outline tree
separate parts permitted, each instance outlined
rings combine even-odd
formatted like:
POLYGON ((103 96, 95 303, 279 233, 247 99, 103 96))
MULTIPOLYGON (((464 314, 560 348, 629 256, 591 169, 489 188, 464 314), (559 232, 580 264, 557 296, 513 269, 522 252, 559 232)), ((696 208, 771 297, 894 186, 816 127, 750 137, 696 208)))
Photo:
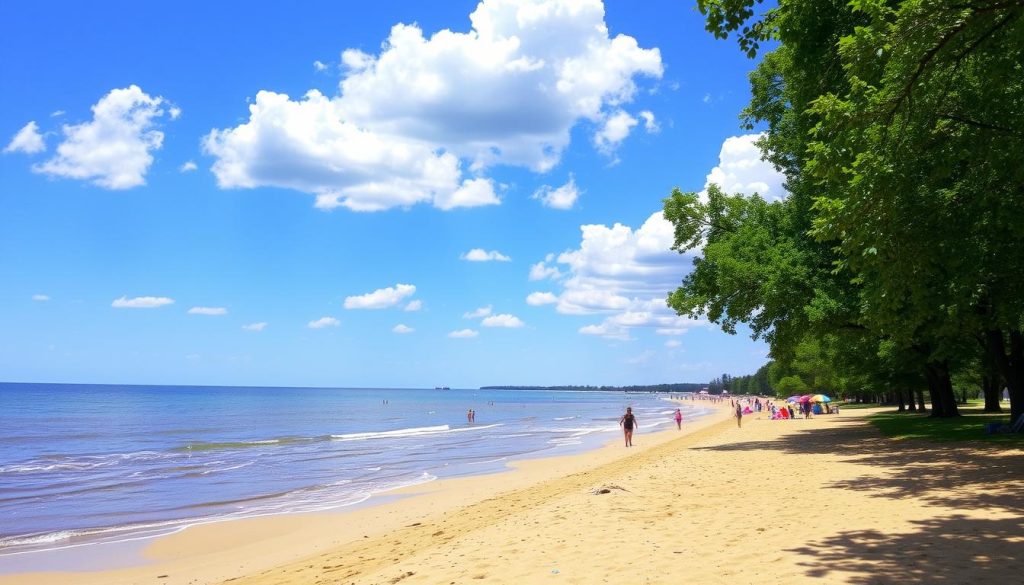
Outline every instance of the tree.
POLYGON ((1024 170, 1019 159, 1024 139, 1024 1, 982 0, 953 3, 934 0, 789 0, 755 15, 760 0, 697 0, 710 31, 721 39, 736 33, 742 50, 753 57, 767 40, 779 43, 751 73, 752 101, 744 113, 745 125, 768 124, 761 146, 766 157, 785 173, 790 197, 781 207, 787 222, 759 220, 756 203, 710 201, 707 210, 676 196, 677 242, 696 247, 693 225, 708 231, 704 253, 705 273, 687 281, 668 300, 677 311, 704 312, 729 332, 742 320, 771 342, 773 358, 791 359, 802 335, 818 336, 861 329, 864 348, 873 345, 901 365, 888 372, 864 370, 865 381, 908 376, 903 366, 913 363, 924 372, 936 417, 957 415, 951 378, 967 342, 981 346, 1010 389, 1012 418, 1024 411, 1024 289, 1024 170), (738 277, 758 273, 752 262, 779 260, 771 268, 802 268, 811 287, 791 287, 789 298, 738 277), (767 235, 756 254, 725 237, 713 237, 720 230, 767 235), (710 222, 740 217, 742 226, 710 222))

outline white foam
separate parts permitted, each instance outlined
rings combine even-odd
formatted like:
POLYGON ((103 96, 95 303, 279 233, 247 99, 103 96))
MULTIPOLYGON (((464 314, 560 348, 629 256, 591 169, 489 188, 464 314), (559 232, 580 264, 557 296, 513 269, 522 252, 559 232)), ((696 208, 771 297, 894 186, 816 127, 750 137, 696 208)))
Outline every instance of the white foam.
POLYGON ((495 424, 467 427, 462 427, 453 429, 448 425, 443 425, 427 427, 420 427, 387 431, 354 433, 337 435, 332 434, 331 439, 339 441, 350 441, 374 439, 399 438, 450 433, 481 430, 502 426, 499 422, 495 424))

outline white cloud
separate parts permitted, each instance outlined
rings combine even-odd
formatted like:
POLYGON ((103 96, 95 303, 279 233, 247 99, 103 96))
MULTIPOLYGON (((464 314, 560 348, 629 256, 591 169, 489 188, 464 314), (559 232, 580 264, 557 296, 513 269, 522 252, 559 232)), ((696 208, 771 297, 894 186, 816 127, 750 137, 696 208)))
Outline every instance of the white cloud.
POLYGON ((550 292, 533 292, 528 295, 526 299, 527 304, 534 306, 539 306, 549 304, 553 304, 558 302, 558 297, 550 292))
POLYGON ((706 104, 711 102, 712 101, 712 97, 710 93, 705 93, 705 94, 702 99, 702 102, 706 104))
POLYGON ((467 179, 462 182, 461 186, 453 191, 439 191, 434 194, 434 205, 443 210, 448 210, 460 207, 476 207, 488 205, 500 205, 501 201, 495 192, 492 180, 483 178, 467 179))
POLYGON ((525 323, 517 317, 510 314, 498 314, 485 317, 480 323, 483 327, 519 328, 525 326, 525 323))
POLYGON ((554 254, 548 254, 543 261, 537 263, 532 265, 529 274, 529 281, 535 281, 549 279, 557 280, 563 276, 560 270, 554 266, 549 266, 555 259, 554 254))
POLYGON ((464 319, 478 319, 490 315, 493 308, 491 304, 487 306, 478 308, 473 311, 464 313, 463 316, 464 319))
MULTIPOLYGON (((416 25, 396 24, 377 55, 350 48, 342 52, 343 76, 337 96, 330 97, 313 90, 297 101, 275 92, 260 91, 250 106, 249 119, 240 126, 212 131, 204 140, 205 151, 217 158, 212 168, 222 188, 282 187, 314 194, 321 210, 342 206, 359 211, 374 211, 429 202, 441 209, 500 203, 490 179, 482 175, 491 165, 504 164, 545 172, 557 164, 569 143, 572 129, 580 123, 605 123, 635 98, 638 77, 660 78, 663 70, 659 49, 643 49, 628 35, 609 36, 601 0, 482 0, 470 16, 471 27, 466 33, 444 29, 428 36, 416 25), (472 176, 464 176, 464 161, 472 176)), ((614 122, 605 133, 616 133, 614 122)))
POLYGON ((664 343, 665 347, 670 348, 676 348, 681 346, 682 342, 676 339, 669 339, 664 343))
POLYGON ((655 115, 650 111, 646 110, 640 112, 639 115, 644 121, 644 128, 647 133, 656 133, 660 131, 660 127, 656 120, 655 115))
POLYGON ((125 295, 112 302, 111 306, 115 308, 156 308, 174 303, 173 299, 165 297, 155 297, 151 296, 137 297, 129 299, 125 295))
POLYGON ((594 324, 581 327, 578 331, 581 334, 599 336, 609 339, 614 339, 626 341, 631 340, 628 329, 622 327, 610 325, 605 323, 594 324))
POLYGON ((179 167, 179 172, 184 173, 192 172, 198 169, 197 164, 193 161, 189 160, 183 164, 179 167))
POLYGON ((498 261, 506 262, 511 261, 510 257, 506 256, 495 250, 490 251, 486 251, 480 248, 474 248, 460 256, 460 259, 475 262, 498 261))
POLYGON ((63 127, 64 140, 57 148, 57 153, 53 158, 32 167, 33 171, 59 177, 90 180, 96 185, 108 189, 127 189, 145 184, 145 176, 153 160, 151 152, 162 147, 164 133, 154 128, 155 119, 164 115, 164 98, 147 96, 138 86, 133 85, 127 88, 112 90, 92 107, 93 121, 63 127))
POLYGON ((417 299, 411 301, 404 307, 404 311, 413 312, 418 311, 422 309, 422 301, 417 299))
POLYGON ((321 72, 327 69, 328 67, 326 64, 318 60, 313 61, 313 66, 316 71, 321 72))
POLYGON ((203 139, 204 150, 216 158, 212 169, 221 188, 252 188, 271 185, 316 194, 316 208, 330 209, 342 206, 354 211, 376 211, 430 201, 436 193, 453 193, 459 189, 461 172, 458 158, 450 153, 441 153, 431 146, 414 140, 382 135, 358 126, 345 116, 336 102, 311 89, 301 101, 291 101, 287 95, 261 90, 251 105, 249 122, 235 128, 213 131, 203 139))
POLYGON ((755 143, 763 134, 750 134, 730 137, 724 141, 719 156, 719 163, 706 177, 705 190, 710 183, 718 184, 726 194, 741 193, 749 195, 756 192, 767 201, 772 201, 784 199, 787 194, 784 188, 785 176, 774 168, 771 163, 761 160, 761 152, 755 143))
POLYGON ((400 334, 407 334, 411 333, 415 331, 415 329, 407 326, 403 324, 398 324, 391 330, 395 333, 400 334))
POLYGON ((168 113, 171 119, 172 120, 176 120, 181 115, 182 111, 179 107, 172 106, 168 109, 168 113))
POLYGON ((310 321, 307 325, 308 328, 315 329, 330 327, 337 327, 341 324, 339 320, 329 315, 313 321, 310 321))
POLYGON ((568 182, 558 188, 554 188, 548 185, 542 185, 530 198, 540 200, 544 206, 556 209, 571 209, 581 193, 574 180, 574 176, 570 174, 568 182))
MULTIPOLYGON (((685 330, 705 323, 679 317, 665 305, 665 295, 677 287, 682 276, 690 270, 690 259, 671 250, 674 239, 673 228, 660 211, 653 213, 637 230, 618 223, 610 227, 599 224, 581 226, 581 241, 578 249, 566 251, 557 257, 557 264, 565 266, 568 275, 561 281, 562 290, 559 294, 549 293, 534 300, 553 304, 560 314, 603 315, 602 321, 582 327, 579 332, 585 335, 596 335, 611 339, 630 340, 633 328, 672 329, 685 330)), ((550 256, 534 267, 541 271, 553 260, 550 256)))
POLYGON ((448 334, 448 337, 453 338, 473 338, 478 336, 478 332, 474 330, 470 329, 464 329, 460 330, 453 331, 448 334))
POLYGON ((50 117, 57 117, 65 115, 67 113, 63 110, 56 110, 50 114, 50 117))
POLYGON ((267 324, 266 322, 254 322, 256 323, 247 324, 241 327, 242 329, 247 331, 258 332, 262 331, 266 328, 267 324))
POLYGON ((7 153, 22 152, 28 154, 33 154, 43 152, 46 148, 45 143, 42 136, 39 132, 38 126, 35 121, 31 121, 18 131, 7 146, 3 149, 3 153, 7 153))
MULTIPOLYGON (((557 264, 566 267, 562 275, 552 254, 531 267, 530 280, 556 278, 563 288, 555 295, 555 309, 562 314, 601 315, 602 321, 580 328, 579 333, 617 339, 629 339, 634 328, 649 328, 659 335, 678 336, 695 327, 708 326, 707 321, 677 316, 665 303, 666 295, 677 288, 682 278, 692 269, 691 254, 681 255, 671 250, 674 239, 674 228, 659 211, 654 213, 637 229, 619 223, 609 226, 598 224, 581 226, 581 241, 578 249, 566 251, 557 257, 557 264)), ((768 164, 760 160, 760 152, 754 143, 760 134, 726 138, 721 149, 719 165, 707 175, 707 182, 717 181, 729 192, 759 193, 770 199, 785 198, 784 177, 768 164)))
POLYGON ((638 124, 638 120, 623 110, 618 110, 605 119, 602 127, 595 133, 594 138, 595 144, 599 150, 607 154, 615 150, 618 146, 631 132, 632 128, 638 124))
POLYGON ((391 307, 396 305, 406 298, 414 294, 416 290, 415 285, 401 284, 396 284, 395 287, 390 287, 379 289, 367 294, 347 297, 344 301, 344 307, 347 309, 381 309, 391 307))
POLYGON ((197 307, 199 306, 190 308, 187 312, 189 314, 213 316, 218 316, 227 314, 227 309, 223 307, 197 307))
POLYGON ((50 296, 43 294, 36 294, 31 297, 33 301, 42 302, 48 301, 51 300, 50 296))

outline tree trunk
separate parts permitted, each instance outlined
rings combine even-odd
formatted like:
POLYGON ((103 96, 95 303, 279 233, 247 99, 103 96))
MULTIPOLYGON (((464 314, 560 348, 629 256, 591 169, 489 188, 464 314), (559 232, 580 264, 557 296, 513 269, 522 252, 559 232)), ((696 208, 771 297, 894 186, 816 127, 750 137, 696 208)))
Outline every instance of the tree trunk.
POLYGON ((906 391, 908 402, 908 412, 916 412, 918 411, 914 389, 911 387, 907 387, 906 391))
POLYGON ((1001 377, 997 374, 995 375, 989 374, 982 377, 982 388, 984 399, 984 412, 1002 412, 1000 401, 1001 396, 1001 377))
POLYGON ((906 412, 906 407, 904 397, 904 390, 897 388, 894 392, 897 399, 898 407, 898 412, 906 412))
POLYGON ((1009 391, 1010 399, 1011 422, 1015 422, 1024 410, 1024 335, 1019 331, 1012 331, 1009 335, 1010 342, 1008 347, 1004 340, 1003 331, 996 329, 986 331, 986 348, 996 363, 1001 373, 1009 391))
POLYGON ((945 418, 959 416, 949 372, 948 363, 944 361, 933 361, 925 364, 925 372, 928 383, 932 407, 931 417, 945 418))
POLYGON ((923 413, 927 412, 926 404, 923 389, 919 388, 916 390, 916 394, 918 403, 918 411, 923 414, 923 413))

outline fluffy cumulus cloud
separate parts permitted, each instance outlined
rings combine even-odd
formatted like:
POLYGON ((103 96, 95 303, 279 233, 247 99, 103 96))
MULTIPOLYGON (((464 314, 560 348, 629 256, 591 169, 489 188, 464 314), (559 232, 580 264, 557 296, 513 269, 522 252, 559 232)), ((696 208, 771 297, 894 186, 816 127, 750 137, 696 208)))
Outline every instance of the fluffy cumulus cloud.
POLYGON ((197 170, 197 164, 193 161, 189 160, 182 164, 179 168, 179 172, 184 173, 192 172, 197 170))
MULTIPOLYGON (((602 316, 601 321, 583 326, 579 333, 614 339, 632 339, 631 332, 638 328, 649 328, 659 335, 678 336, 695 327, 708 325, 704 320, 694 320, 678 316, 665 305, 666 294, 678 287, 680 280, 692 267, 690 258, 670 250, 674 240, 673 228, 660 211, 653 214, 637 229, 618 223, 610 226, 598 224, 581 226, 580 248, 567 251, 555 257, 551 253, 530 268, 530 280, 552 279, 563 287, 559 293, 535 293, 528 298, 529 304, 551 303, 559 313, 602 316)), ((713 181, 730 192, 758 193, 770 200, 785 198, 784 177, 769 164, 760 159, 760 152, 755 143, 760 134, 752 134, 727 138, 722 145, 718 164, 706 177, 705 189, 713 181)), ((641 113, 646 125, 649 119, 641 113)), ((679 347, 669 342, 668 347, 679 347)))
POLYGON ((474 248, 459 257, 463 260, 477 262, 497 261, 506 262, 511 261, 511 258, 495 250, 489 251, 479 248, 474 248))
POLYGON ((197 306, 190 308, 187 312, 187 314, 213 316, 227 315, 227 309, 223 307, 203 307, 197 306))
POLYGON ((31 121, 19 130, 8 144, 3 150, 3 153, 9 153, 20 152, 28 154, 34 154, 44 151, 46 148, 43 138, 35 121, 31 121))
POLYGON ((491 314, 493 308, 491 304, 487 306, 478 308, 472 311, 464 313, 463 316, 464 319, 477 319, 485 317, 491 314))
POLYGON ((340 326, 340 321, 334 317, 328 316, 324 316, 317 320, 311 321, 306 326, 311 329, 319 329, 329 327, 336 327, 340 326))
POLYGON ((248 324, 242 326, 242 329, 246 331, 257 332, 263 331, 266 328, 267 324, 266 322, 256 322, 248 324))
MULTIPOLYGON (((347 297, 344 301, 344 307, 347 309, 382 309, 392 307, 398 304, 405 299, 415 293, 416 289, 415 285, 401 284, 396 284, 395 286, 376 290, 370 293, 354 296, 347 297)), ((410 310, 408 304, 405 310, 410 310)))
POLYGON ((553 304, 558 312, 565 314, 602 316, 601 320, 578 329, 581 334, 624 340, 632 338, 630 332, 635 328, 673 328, 682 331, 703 323, 679 317, 666 307, 664 299, 668 291, 673 290, 690 267, 690 259, 670 250, 674 235, 672 226, 660 211, 654 213, 637 229, 619 223, 609 226, 598 224, 581 226, 581 240, 579 248, 562 253, 555 259, 549 255, 536 271, 558 270, 553 263, 564 268, 564 277, 559 281, 563 289, 558 293, 535 293, 528 298, 528 304, 553 304))
POLYGON ((609 35, 601 0, 482 0, 469 18, 472 27, 466 32, 443 30, 428 35, 415 24, 395 24, 378 54, 351 49, 342 52, 343 75, 337 95, 328 97, 314 90, 299 99, 262 90, 250 106, 248 120, 237 127, 211 131, 204 139, 205 151, 216 158, 212 169, 223 188, 282 187, 314 194, 318 208, 344 207, 359 211, 374 211, 428 202, 443 209, 498 204, 494 183, 484 175, 489 166, 501 163, 545 172, 557 164, 575 126, 585 123, 600 127, 598 146, 608 151, 625 138, 622 129, 626 118, 638 122, 624 109, 633 101, 639 77, 659 78, 664 68, 657 48, 645 49, 630 35, 609 35))
POLYGON ((392 332, 399 334, 407 334, 412 333, 416 330, 410 327, 403 324, 399 324, 392 328, 392 332))
POLYGON ((606 153, 610 153, 614 151, 623 140, 630 134, 632 130, 639 122, 638 120, 623 110, 619 110, 607 117, 604 121, 602 126, 596 133, 594 137, 595 144, 599 150, 606 153))
POLYGON ((466 329, 456 330, 449 333, 447 337, 454 338, 472 338, 477 337, 479 333, 476 331, 468 328, 466 329))
POLYGON ((540 200, 543 205, 550 208, 566 210, 571 209, 577 200, 581 193, 576 184, 573 175, 570 174, 568 182, 561 186, 556 188, 546 185, 541 186, 532 196, 533 199, 540 200))
POLYGON ((787 194, 784 187, 785 177, 768 162, 761 160, 761 152, 755 143, 763 134, 749 134, 730 137, 724 141, 719 156, 719 165, 713 168, 706 178, 705 188, 712 183, 719 185, 726 193, 743 193, 749 195, 755 192, 768 201, 782 200, 787 194))
POLYGON ((552 264, 555 259, 555 254, 547 254, 545 259, 532 265, 529 274, 529 281, 536 281, 549 279, 558 280, 564 275, 557 267, 552 264))
POLYGON ((126 295, 112 301, 111 307, 116 308, 130 308, 134 309, 157 308, 175 303, 173 299, 166 297, 142 296, 144 297, 127 298, 126 295))
POLYGON ((481 324, 483 327, 514 328, 520 328, 525 326, 525 323, 516 316, 509 314, 499 314, 488 316, 482 319, 481 324))
POLYGON ((87 180, 98 186, 109 189, 127 189, 145 184, 145 177, 153 161, 152 152, 161 148, 164 136, 156 127, 156 120, 166 114, 172 118, 177 117, 163 109, 167 102, 161 97, 151 97, 136 85, 121 89, 114 89, 92 106, 93 120, 78 125, 65 125, 62 130, 64 138, 57 148, 56 155, 44 162, 33 166, 33 171, 57 177, 87 180))
POLYGON ((411 301, 405 305, 404 310, 410 312, 421 311, 423 304, 421 300, 417 299, 411 301))
POLYGON ((653 112, 645 110, 639 113, 640 118, 644 120, 644 128, 647 133, 656 133, 660 131, 660 127, 653 112))
POLYGON ((553 304, 558 302, 558 297, 550 292, 533 292, 528 295, 526 299, 527 304, 534 306, 539 306, 549 304, 553 304))

